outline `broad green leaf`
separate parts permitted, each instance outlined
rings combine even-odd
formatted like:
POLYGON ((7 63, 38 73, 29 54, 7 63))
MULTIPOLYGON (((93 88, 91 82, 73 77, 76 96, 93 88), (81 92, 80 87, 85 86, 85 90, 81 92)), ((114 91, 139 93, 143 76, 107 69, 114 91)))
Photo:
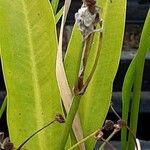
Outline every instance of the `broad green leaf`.
MULTIPOLYGON (((143 74, 145 59, 147 53, 150 49, 150 15, 150 9, 147 15, 141 37, 138 52, 137 50, 137 55, 135 56, 136 62, 135 61, 134 66, 132 65, 128 68, 136 72, 133 74, 132 75, 134 76, 133 88, 133 95, 131 103, 131 108, 130 123, 130 128, 133 132, 136 135, 138 119, 139 108, 140 100, 141 89, 143 74), (133 66, 134 68, 135 66, 135 71, 134 70, 133 66)), ((128 141, 128 149, 130 150, 134 149, 134 143, 132 135, 129 132, 128 141)), ((129 99, 123 99, 123 101, 129 101, 129 99)), ((129 78, 133 78, 133 77, 131 77, 129 78)), ((124 94, 124 91, 123 92, 124 94)))
MULTIPOLYGON (((2 62, 4 75, 7 91, 8 100, 7 115, 8 124, 11 142, 12 141, 16 147, 19 145, 34 132, 49 122, 52 121, 57 113, 61 113, 62 114, 60 97, 59 96, 59 91, 57 85, 55 73, 55 65, 56 58, 57 42, 55 24, 55 19, 52 10, 51 6, 47 0, 37 0, 39 1, 31 0, 17 0, 13 1, 7 0, 0 0, 0 38, 2 58, 2 62)), ((59 138, 61 134, 63 124, 56 123, 51 126, 34 137, 30 142, 25 145, 25 148, 31 150, 41 150, 58 149, 61 142, 59 138)))
MULTIPOLYGON (((96 57, 97 51, 101 50, 100 51, 99 59, 94 74, 85 94, 82 97, 80 101, 80 107, 79 109, 80 117, 85 137, 97 129, 102 126, 108 111, 110 104, 111 100, 112 92, 113 81, 118 67, 120 57, 123 38, 125 20, 126 0, 112 1, 112 2, 104 0, 97 0, 98 4, 102 9, 102 15, 104 31, 103 32, 102 43, 102 48, 98 50, 99 38, 99 33, 95 34, 93 45, 89 56, 88 65, 86 69, 86 76, 89 74, 94 63, 96 57)), ((82 39, 80 33, 75 29, 74 29, 70 43, 68 48, 66 57, 65 62, 65 67, 69 83, 72 89, 76 80, 78 72, 78 67, 80 63, 79 61, 81 57, 82 39)), ((93 149, 95 143, 94 139, 91 139, 86 142, 86 148, 90 150, 93 149)))

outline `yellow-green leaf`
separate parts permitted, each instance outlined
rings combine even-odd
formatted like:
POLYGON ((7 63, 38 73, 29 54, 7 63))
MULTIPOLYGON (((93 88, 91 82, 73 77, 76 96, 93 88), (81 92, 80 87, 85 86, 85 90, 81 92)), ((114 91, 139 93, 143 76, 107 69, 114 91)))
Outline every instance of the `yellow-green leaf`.
MULTIPOLYGON (((3 69, 7 91, 8 104, 7 111, 7 116, 9 132, 11 141, 14 143, 15 147, 19 145, 28 137, 38 129, 42 127, 49 122, 52 121, 57 113, 62 113, 59 92, 57 85, 55 73, 55 62, 56 58, 57 42, 55 24, 55 20, 51 6, 47 0, 14 0, 16 1, 8 0, 0 0, 0 38, 2 58, 3 69)), ((62 124, 56 123, 41 132, 25 145, 25 148, 31 150, 40 150, 59 149, 60 142, 59 138, 61 133, 62 128, 62 124)))

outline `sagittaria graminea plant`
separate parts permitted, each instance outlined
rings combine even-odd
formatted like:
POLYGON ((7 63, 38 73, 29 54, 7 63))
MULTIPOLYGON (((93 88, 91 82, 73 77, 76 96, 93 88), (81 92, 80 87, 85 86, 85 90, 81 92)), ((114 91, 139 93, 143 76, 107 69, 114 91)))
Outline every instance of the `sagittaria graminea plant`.
MULTIPOLYGON (((17 147, 36 131, 42 128, 58 114, 65 114, 65 123, 61 124, 54 124, 42 131, 27 142, 22 148, 32 150, 67 149, 102 126, 110 106, 112 93, 113 81, 118 67, 121 51, 125 22, 126 0, 113 1, 101 0, 84 0, 83 4, 75 16, 76 20, 68 46, 64 61, 62 57, 62 42, 64 27, 71 0, 66 0, 63 8, 56 14, 59 0, 52 0, 50 4, 48 0, 17 0, 13 1, 7 0, 0 0, 0 35, 1 59, 4 77, 7 93, 7 119, 10 138, 11 142, 17 147), (57 38, 56 29, 56 25, 61 15, 63 13, 59 38, 57 38), (82 16, 85 12, 86 16, 82 16)), ((95 138, 90 138, 79 145, 80 149, 92 150, 96 142, 95 138)))

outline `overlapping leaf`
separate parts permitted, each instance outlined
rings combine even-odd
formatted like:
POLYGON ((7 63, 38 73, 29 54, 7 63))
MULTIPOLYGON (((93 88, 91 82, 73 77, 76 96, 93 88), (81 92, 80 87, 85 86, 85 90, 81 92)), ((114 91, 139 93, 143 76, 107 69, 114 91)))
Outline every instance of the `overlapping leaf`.
MULTIPOLYGON (((96 55, 96 52, 100 50, 99 60, 98 61, 97 66, 91 81, 88 87, 86 92, 81 99, 80 107, 79 112, 82 125, 84 133, 84 136, 87 136, 98 128, 101 127, 105 119, 111 101, 113 81, 118 67, 120 57, 123 38, 125 18, 126 2, 125 0, 113 1, 112 2, 103 0, 102 1, 98 0, 98 5, 102 7, 103 24, 104 28, 102 40, 102 48, 98 49, 99 38, 99 33, 96 33, 92 48, 89 56, 88 65, 86 69, 86 74, 89 74, 94 63, 96 55)), ((67 76, 72 89, 75 83, 77 76, 80 62, 82 42, 81 34, 77 31, 75 26, 72 36, 67 52, 65 63, 65 68, 67 72, 67 76)), ((94 139, 86 141, 86 148, 90 150, 94 147, 94 139)))

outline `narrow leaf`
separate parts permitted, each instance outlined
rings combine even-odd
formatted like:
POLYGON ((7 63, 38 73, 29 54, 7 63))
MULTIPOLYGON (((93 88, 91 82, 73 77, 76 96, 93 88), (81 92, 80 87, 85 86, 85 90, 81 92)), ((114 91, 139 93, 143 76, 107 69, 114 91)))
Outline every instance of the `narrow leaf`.
MULTIPOLYGON (((130 107, 131 93, 134 81, 135 70, 136 58, 134 58, 130 65, 130 66, 126 74, 123 85, 122 92, 122 119, 126 121, 127 122, 128 122, 129 110, 130 107)), ((124 150, 126 148, 127 142, 127 129, 125 128, 123 128, 121 132, 122 132, 121 135, 121 144, 122 150, 124 150)))
POLYGON ((51 3, 53 10, 54 14, 56 14, 59 2, 59 0, 52 0, 51 3))
POLYGON ((55 23, 57 24, 60 19, 61 18, 63 13, 63 8, 64 8, 63 6, 55 16, 55 23))
POLYGON ((69 84, 70 88, 73 89, 73 85, 74 86, 77 79, 79 69, 80 65, 80 62, 82 54, 82 47, 83 49, 82 43, 83 41, 81 33, 79 31, 77 26, 75 24, 72 32, 71 38, 68 45, 67 51, 65 57, 65 68, 69 84), (74 46, 74 43, 76 43, 76 46, 74 46), (72 68, 73 66, 73 70, 72 68))
POLYGON ((6 99, 4 99, 1 107, 0 108, 0 120, 3 114, 6 109, 7 103, 7 97, 4 98, 6 99))
MULTIPOLYGON (((139 108, 140 102, 141 87, 142 83, 143 74, 145 59, 147 53, 150 49, 150 16, 150 9, 147 15, 141 37, 140 42, 139 48, 136 57, 137 60, 135 66, 135 71, 133 87, 133 96, 132 100, 131 109, 130 124, 130 128, 135 135, 136 135, 138 119, 139 108)), ((131 134, 129 132, 128 141, 128 149, 133 150, 135 146, 133 145, 135 145, 131 134)))

